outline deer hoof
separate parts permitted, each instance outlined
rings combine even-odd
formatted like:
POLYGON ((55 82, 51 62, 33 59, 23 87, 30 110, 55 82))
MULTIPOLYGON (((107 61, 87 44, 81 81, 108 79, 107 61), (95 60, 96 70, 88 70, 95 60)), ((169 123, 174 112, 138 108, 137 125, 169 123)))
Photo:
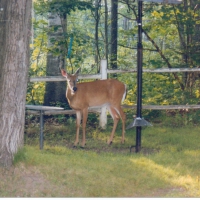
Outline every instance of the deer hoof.
POLYGON ((83 148, 87 145, 85 144, 83 144, 82 143, 81 148, 83 148))
POLYGON ((108 145, 112 145, 112 141, 108 141, 107 143, 108 145))
POLYGON ((125 142, 125 140, 121 140, 121 144, 124 144, 125 142))

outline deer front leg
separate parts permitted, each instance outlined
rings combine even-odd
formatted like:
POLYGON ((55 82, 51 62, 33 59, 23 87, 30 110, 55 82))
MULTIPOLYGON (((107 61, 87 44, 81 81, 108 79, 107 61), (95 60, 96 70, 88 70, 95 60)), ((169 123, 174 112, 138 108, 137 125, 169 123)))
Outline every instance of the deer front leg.
POLYGON ((86 139, 86 126, 88 115, 88 108, 85 108, 83 111, 83 116, 82 127, 83 131, 82 129, 83 133, 82 138, 82 145, 80 145, 84 148, 85 147, 86 139))
POLYGON ((74 147, 76 147, 79 142, 79 133, 81 118, 81 111, 76 111, 76 139, 74 143, 74 147))

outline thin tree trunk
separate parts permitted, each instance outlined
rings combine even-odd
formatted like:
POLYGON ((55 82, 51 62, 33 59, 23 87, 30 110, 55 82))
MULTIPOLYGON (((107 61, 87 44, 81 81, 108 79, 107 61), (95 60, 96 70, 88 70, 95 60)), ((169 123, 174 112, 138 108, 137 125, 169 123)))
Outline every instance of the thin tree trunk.
POLYGON ((25 109, 25 105, 27 84, 28 79, 29 57, 29 43, 31 34, 30 33, 31 25, 30 27, 31 7, 32 3, 31 0, 0 0, 0 43, 1 47, 0 52, 0 165, 6 167, 10 167, 12 164, 14 154, 18 151, 19 148, 23 146, 24 142, 25 109))
POLYGON ((99 22, 100 18, 99 13, 99 6, 101 2, 101 0, 95 0, 95 51, 96 53, 95 58, 95 62, 97 65, 97 72, 98 74, 100 70, 99 59, 100 55, 99 54, 99 42, 98 44, 99 40, 98 42, 99 38, 98 36, 99 32, 99 22))
POLYGON ((105 4, 105 55, 107 62, 108 60, 108 9, 107 0, 104 0, 105 4))
POLYGON ((117 43, 118 31, 118 0, 111 0, 111 59, 110 57, 111 64, 111 68, 113 69, 117 69, 117 49, 118 41, 117 43))

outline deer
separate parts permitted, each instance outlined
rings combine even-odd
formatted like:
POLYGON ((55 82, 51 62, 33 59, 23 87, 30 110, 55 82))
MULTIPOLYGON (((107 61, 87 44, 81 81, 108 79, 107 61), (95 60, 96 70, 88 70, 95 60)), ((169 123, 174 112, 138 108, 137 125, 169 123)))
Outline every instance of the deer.
POLYGON ((73 148, 76 148, 79 143, 79 133, 81 121, 82 119, 82 139, 81 148, 84 148, 86 143, 86 124, 88 116, 88 108, 95 106, 106 106, 114 122, 111 134, 109 140, 107 141, 108 145, 112 144, 117 125, 121 117, 122 123, 122 134, 121 143, 124 144, 125 138, 124 140, 125 134, 125 126, 126 116, 123 111, 121 107, 121 102, 125 101, 126 95, 126 85, 123 83, 115 79, 97 80, 90 82, 85 82, 77 83, 78 77, 80 71, 80 67, 74 74, 68 74, 65 70, 60 68, 62 76, 66 78, 67 82, 66 97, 70 106, 76 113, 76 137, 73 148))

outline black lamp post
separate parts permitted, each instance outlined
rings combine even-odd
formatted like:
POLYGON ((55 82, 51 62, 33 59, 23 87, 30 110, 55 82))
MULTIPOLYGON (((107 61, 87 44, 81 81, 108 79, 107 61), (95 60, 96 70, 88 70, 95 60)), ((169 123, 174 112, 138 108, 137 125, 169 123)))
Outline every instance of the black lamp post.
MULTIPOLYGON (((142 10, 143 2, 142 0, 138 0, 138 15, 137 19, 138 29, 138 34, 137 53, 137 113, 136 117, 132 123, 126 128, 129 129, 133 127, 136 127, 136 144, 135 146, 131 146, 130 151, 132 150, 132 147, 135 147, 135 151, 136 153, 140 151, 141 149, 141 136, 142 126, 152 126, 151 124, 144 119, 142 117, 142 69, 143 55, 142 36, 142 10)), ((177 4, 181 3, 182 0, 144 0, 147 1, 161 3, 168 3, 177 4)))
MULTIPOLYGON (((138 35, 137 52, 137 113, 136 117, 137 116, 136 120, 140 120, 142 122, 141 119, 142 121, 142 71, 143 53, 142 36, 142 6, 143 2, 141 1, 139 1, 138 4, 138 17, 137 21, 138 25, 138 35)), ((136 129, 136 152, 139 152, 141 148, 141 131, 142 127, 140 126, 137 126, 136 129)), ((144 123, 140 124, 142 125, 144 123)))

